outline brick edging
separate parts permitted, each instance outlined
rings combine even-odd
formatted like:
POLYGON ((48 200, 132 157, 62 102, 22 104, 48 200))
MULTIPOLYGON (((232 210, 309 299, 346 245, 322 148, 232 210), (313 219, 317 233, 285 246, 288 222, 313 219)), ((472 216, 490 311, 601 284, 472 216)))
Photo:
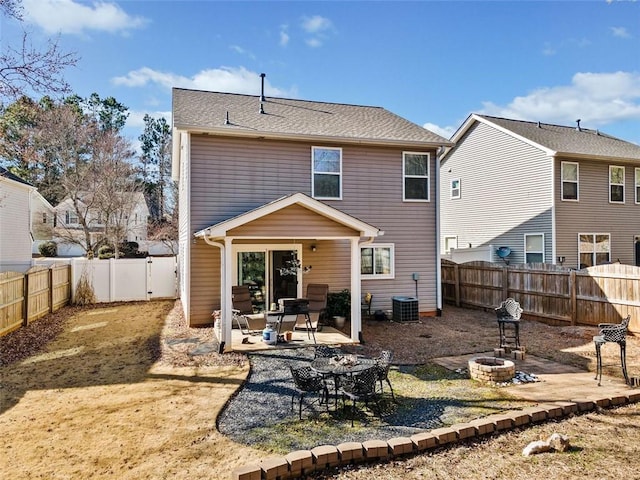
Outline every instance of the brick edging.
POLYGON ((334 467, 356 463, 388 461, 393 458, 421 453, 427 450, 468 439, 528 425, 593 411, 597 408, 615 407, 626 404, 640 402, 640 391, 632 391, 628 393, 609 397, 587 398, 579 398, 566 401, 543 403, 520 410, 514 410, 481 418, 468 422, 414 434, 410 437, 396 437, 386 441, 378 440, 368 440, 364 442, 347 442, 336 445, 322 445, 309 450, 298 450, 283 456, 275 456, 263 459, 256 463, 245 465, 234 470, 231 475, 231 480, 287 480, 299 478, 312 472, 334 467))

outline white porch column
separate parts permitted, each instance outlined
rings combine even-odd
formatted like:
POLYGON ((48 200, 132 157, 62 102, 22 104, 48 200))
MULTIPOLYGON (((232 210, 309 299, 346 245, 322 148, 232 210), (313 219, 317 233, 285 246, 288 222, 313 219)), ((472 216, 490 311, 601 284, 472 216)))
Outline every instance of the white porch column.
POLYGON ((221 270, 222 296, 221 300, 222 318, 222 325, 221 338, 225 343, 224 352, 232 351, 232 264, 232 239, 225 237, 224 242, 224 260, 221 265, 221 270))
POLYGON ((361 331, 362 327, 361 322, 361 310, 360 306, 361 302, 360 255, 359 238, 352 238, 351 241, 351 339, 356 342, 359 342, 361 338, 361 331))

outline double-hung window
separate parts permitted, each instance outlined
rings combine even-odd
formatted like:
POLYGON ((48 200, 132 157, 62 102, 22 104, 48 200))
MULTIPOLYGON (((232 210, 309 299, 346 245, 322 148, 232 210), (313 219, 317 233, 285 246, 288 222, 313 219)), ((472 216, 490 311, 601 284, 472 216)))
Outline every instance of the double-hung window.
POLYGON ((579 234, 579 250, 580 268, 585 268, 610 262, 610 234, 579 234))
POLYGON ((312 147, 312 197, 319 199, 342 199, 342 148, 318 147, 312 147))
POLYGON ((445 253, 450 253, 452 249, 457 249, 457 236, 445 236, 444 239, 444 247, 445 253))
POLYGON ((394 278, 394 248, 393 244, 379 244, 361 247, 361 278, 390 279, 394 278))
POLYGON ((636 204, 640 204, 640 168, 635 167, 635 202, 636 204))
POLYGON ((609 190, 610 194, 609 199, 610 203, 624 203, 624 195, 625 173, 625 167, 617 166, 609 166, 609 190))
POLYGON ((461 198, 461 192, 460 179, 458 178, 456 179, 451 180, 451 185, 450 198, 453 199, 457 199, 461 198))
POLYGON ((525 252, 525 263, 544 263, 544 234, 540 233, 540 234, 524 234, 525 252))
POLYGON ((579 164, 574 162, 562 162, 561 165, 562 187, 562 200, 577 201, 579 194, 579 164))
POLYGON ((66 210, 65 213, 65 224, 69 225, 73 225, 78 224, 78 217, 75 211, 70 210, 66 210))
POLYGON ((403 200, 408 201, 430 201, 429 177, 430 161, 430 157, 429 153, 403 152, 403 200))

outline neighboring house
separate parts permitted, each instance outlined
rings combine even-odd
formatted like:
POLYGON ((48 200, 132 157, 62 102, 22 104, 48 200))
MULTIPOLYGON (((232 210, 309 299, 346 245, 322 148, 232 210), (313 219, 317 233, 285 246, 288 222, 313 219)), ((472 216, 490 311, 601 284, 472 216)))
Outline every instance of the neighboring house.
POLYGON ((452 137, 455 147, 448 148, 442 156, 440 166, 441 227, 442 253, 454 248, 494 246, 493 261, 502 261, 496 251, 501 247, 507 247, 511 254, 505 259, 511 263, 527 263, 542 262, 580 268, 611 262, 640 265, 640 146, 579 126, 561 126, 472 114, 452 137))
POLYGON ((365 291, 373 293, 373 309, 391 309, 393 296, 418 296, 420 312, 435 314, 439 308, 439 259, 437 241, 437 150, 451 142, 382 108, 180 89, 173 89, 173 176, 179 183, 181 299, 190 326, 212 323, 212 310, 222 309, 221 335, 224 348, 231 349, 231 286, 249 283, 263 309, 283 297, 304 297, 308 283, 327 283, 331 292, 351 290, 351 338, 357 341, 361 338, 360 300, 365 291))
POLYGON ((32 191, 31 202, 32 207, 31 216, 31 230, 34 242, 33 241, 32 254, 39 254, 39 245, 45 242, 52 240, 54 234, 55 220, 56 222, 55 208, 36 190, 32 191))
MULTIPOLYGON (((84 232, 77 212, 79 210, 89 226, 91 241, 94 245, 105 236, 106 221, 99 209, 95 206, 92 193, 88 192, 78 194, 78 210, 74 207, 72 199, 67 197, 55 207, 57 217, 55 231, 56 241, 62 243, 68 243, 72 239, 85 246, 84 232)), ((121 224, 125 236, 122 240, 137 242, 145 241, 147 237, 147 231, 149 212, 143 193, 139 192, 129 193, 122 193, 124 200, 122 204, 123 210, 117 214, 121 216, 118 220, 109 220, 121 224)))
POLYGON ((32 255, 32 239, 30 222, 31 212, 31 200, 32 194, 35 190, 34 186, 0 166, 0 271, 17 271, 24 272, 30 267, 32 255))

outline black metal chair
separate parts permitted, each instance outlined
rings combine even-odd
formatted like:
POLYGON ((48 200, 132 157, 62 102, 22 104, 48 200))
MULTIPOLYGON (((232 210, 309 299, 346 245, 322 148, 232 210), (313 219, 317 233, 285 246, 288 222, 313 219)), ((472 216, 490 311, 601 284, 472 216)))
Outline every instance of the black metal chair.
POLYGON ((391 362, 393 357, 393 352, 389 350, 383 350, 380 354, 376 361, 375 369, 377 381, 379 382, 380 388, 380 393, 383 394, 383 382, 385 380, 389 387, 392 397, 392 399, 395 403, 396 401, 393 388, 389 378, 389 370, 391 366, 391 362))
POLYGON ((302 419, 302 406, 305 395, 311 393, 315 393, 319 395, 319 404, 326 403, 328 411, 328 389, 323 377, 315 372, 308 366, 305 366, 297 368, 289 367, 295 384, 295 391, 292 395, 291 402, 291 409, 293 412, 294 402, 296 395, 299 397, 299 418, 302 419))
POLYGON ((605 343, 609 342, 618 344, 620 348, 621 367, 626 383, 630 383, 626 367, 626 335, 631 316, 629 315, 622 320, 620 324, 602 323, 598 325, 600 329, 599 335, 593 337, 596 350, 597 362, 596 375, 595 379, 598 379, 598 386, 601 386, 602 370, 602 363, 601 348, 605 343))
POLYGON ((523 310, 515 299, 511 298, 508 298, 503 301, 499 307, 495 309, 499 328, 500 340, 500 348, 510 347, 513 346, 517 349, 520 348, 519 329, 521 315, 523 310), (510 325, 514 328, 510 334, 506 327, 510 325))
POLYGON ((364 401, 367 406, 370 399, 374 401, 379 411, 378 395, 376 387, 377 381, 376 369, 373 367, 343 379, 337 393, 342 396, 344 406, 347 398, 352 401, 351 414, 351 425, 353 428, 357 401, 364 401))
POLYGON ((367 321, 371 319, 371 307, 373 295, 371 293, 367 292, 364 296, 361 303, 361 313, 364 318, 366 316, 367 321))
POLYGON ((328 358, 344 354, 340 349, 336 347, 332 347, 325 345, 316 345, 315 347, 314 358, 328 357, 328 358))

